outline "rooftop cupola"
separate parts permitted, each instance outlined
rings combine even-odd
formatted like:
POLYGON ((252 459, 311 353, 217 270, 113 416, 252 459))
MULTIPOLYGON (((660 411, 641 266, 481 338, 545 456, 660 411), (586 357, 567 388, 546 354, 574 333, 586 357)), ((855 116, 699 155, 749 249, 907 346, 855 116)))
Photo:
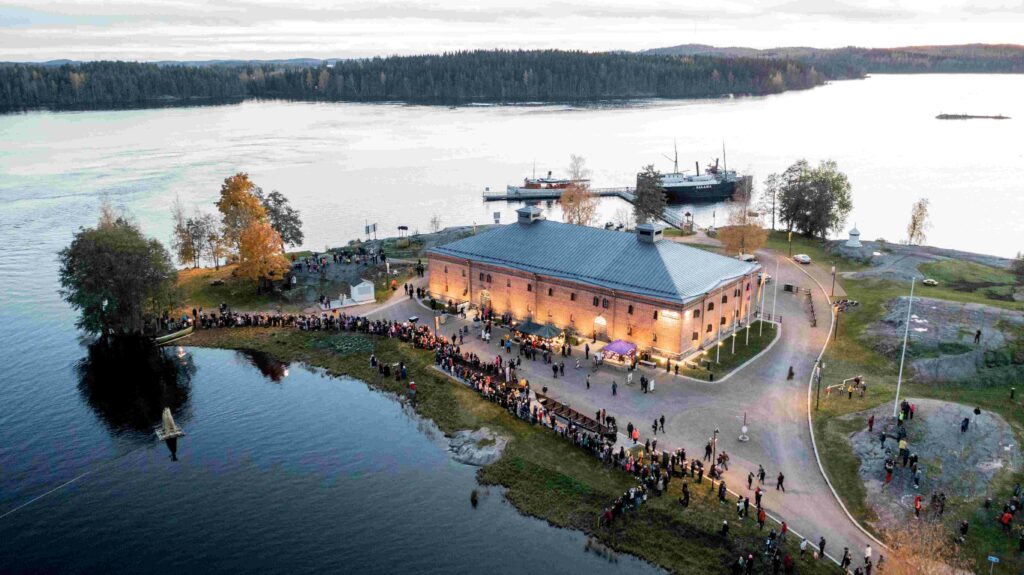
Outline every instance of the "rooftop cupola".
POLYGON ((637 240, 644 243, 655 243, 661 240, 663 236, 664 226, 657 223, 650 222, 637 225, 636 228, 636 232, 637 240))
POLYGON ((542 220, 544 219, 542 210, 536 206, 530 205, 517 209, 516 211, 518 215, 518 223, 528 225, 536 221, 542 220))

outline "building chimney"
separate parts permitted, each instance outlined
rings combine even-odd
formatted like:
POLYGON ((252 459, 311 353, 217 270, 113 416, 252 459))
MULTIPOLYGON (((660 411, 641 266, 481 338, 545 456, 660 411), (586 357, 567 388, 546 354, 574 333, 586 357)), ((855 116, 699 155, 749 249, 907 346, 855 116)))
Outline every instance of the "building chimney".
POLYGON ((653 244, 661 240, 663 235, 664 226, 656 223, 644 223, 636 226, 636 230, 637 240, 641 242, 653 244))
POLYGON ((516 210, 518 217, 518 223, 528 225, 540 220, 544 219, 542 210, 536 206, 532 205, 529 205, 516 210))

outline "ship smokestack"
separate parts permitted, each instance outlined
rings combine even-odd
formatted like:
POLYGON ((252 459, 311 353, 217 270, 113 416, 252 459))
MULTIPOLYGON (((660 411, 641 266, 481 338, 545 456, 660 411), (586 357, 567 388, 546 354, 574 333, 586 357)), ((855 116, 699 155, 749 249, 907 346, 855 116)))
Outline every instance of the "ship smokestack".
POLYGON ((700 175, 699 161, 695 161, 696 175, 700 175))
POLYGON ((549 171, 547 175, 547 176, 549 180, 552 176, 552 171, 549 170, 549 171))

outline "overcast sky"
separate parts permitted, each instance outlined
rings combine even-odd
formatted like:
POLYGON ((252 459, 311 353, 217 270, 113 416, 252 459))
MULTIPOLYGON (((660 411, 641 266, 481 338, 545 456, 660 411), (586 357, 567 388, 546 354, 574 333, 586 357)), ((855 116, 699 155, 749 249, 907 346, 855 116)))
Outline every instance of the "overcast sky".
POLYGON ((634 50, 687 43, 763 47, 802 45, 830 47, 851 45, 881 47, 919 44, 988 43, 1024 43, 1024 0, 478 0, 474 1, 408 0, 381 1, 337 0, 23 0, 12 2, 0 1, 0 60, 35 61, 63 58, 129 60, 342 57, 421 53, 483 48, 555 48, 593 50, 634 50))

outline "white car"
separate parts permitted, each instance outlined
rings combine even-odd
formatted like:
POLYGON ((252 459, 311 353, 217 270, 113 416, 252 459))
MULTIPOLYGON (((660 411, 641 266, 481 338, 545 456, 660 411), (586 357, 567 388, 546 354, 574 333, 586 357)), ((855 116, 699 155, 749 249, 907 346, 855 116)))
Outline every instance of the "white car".
POLYGON ((934 279, 930 278, 925 278, 922 282, 924 285, 933 287, 938 285, 938 281, 934 279))
POLYGON ((757 261, 757 257, 752 254, 741 254, 735 257, 739 260, 750 263, 757 261))
POLYGON ((809 255, 803 254, 797 254, 793 256, 793 260, 798 263, 803 264, 811 264, 811 259, 809 255))

